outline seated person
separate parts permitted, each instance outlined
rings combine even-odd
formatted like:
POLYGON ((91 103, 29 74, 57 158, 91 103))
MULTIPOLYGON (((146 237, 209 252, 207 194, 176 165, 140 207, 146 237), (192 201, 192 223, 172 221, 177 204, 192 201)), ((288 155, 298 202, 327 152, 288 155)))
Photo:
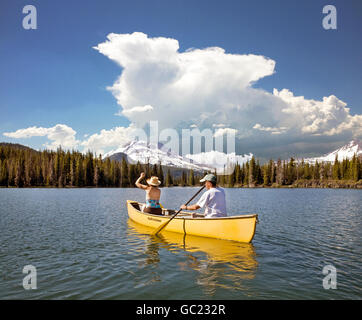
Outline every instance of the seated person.
POLYGON ((154 176, 153 175, 150 179, 146 180, 148 185, 144 185, 139 182, 145 177, 145 173, 143 171, 140 176, 137 180, 135 184, 137 187, 146 191, 146 204, 143 209, 142 211, 146 213, 154 214, 158 215, 162 215, 162 209, 159 202, 161 191, 158 187, 161 183, 161 181, 159 181, 158 177, 154 176))
MULTIPOLYGON (((205 208, 204 216, 205 218, 222 217, 227 216, 226 210, 226 206, 225 193, 223 189, 217 186, 217 177, 213 174, 207 174, 204 178, 200 180, 201 183, 205 182, 205 185, 207 190, 196 204, 188 206, 182 205, 180 208, 184 210, 197 210, 200 208, 205 208)), ((199 217, 202 215, 193 213, 192 217, 199 217)))

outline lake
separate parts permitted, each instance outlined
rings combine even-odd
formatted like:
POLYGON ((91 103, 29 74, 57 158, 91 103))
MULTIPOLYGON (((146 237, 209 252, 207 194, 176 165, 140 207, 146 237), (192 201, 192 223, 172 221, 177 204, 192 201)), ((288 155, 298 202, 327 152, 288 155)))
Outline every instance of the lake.
MULTIPOLYGON (((150 229, 129 221, 126 208, 126 199, 144 201, 144 191, 137 189, 85 189, 0 189, 0 299, 361 299, 362 269, 362 194, 360 190, 333 189, 226 189, 228 215, 259 213, 259 222, 252 244, 188 236, 163 231, 161 238, 154 238, 149 235, 150 229), (37 290, 27 290, 23 289, 23 268, 27 265, 35 266, 37 274, 37 290), (337 289, 324 289, 322 269, 329 264, 336 268, 337 289)), ((166 207, 176 209, 196 192, 196 188, 175 188, 162 189, 162 204, 166 207)))

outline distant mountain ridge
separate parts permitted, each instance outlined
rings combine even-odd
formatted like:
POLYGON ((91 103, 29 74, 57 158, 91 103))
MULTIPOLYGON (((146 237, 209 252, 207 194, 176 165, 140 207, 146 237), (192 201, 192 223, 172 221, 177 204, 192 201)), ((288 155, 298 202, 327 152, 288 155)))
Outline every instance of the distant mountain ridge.
MULTIPOLYGON (((247 155, 236 155, 235 153, 227 154, 216 151, 204 152, 194 155, 188 154, 184 157, 174 153, 169 149, 165 149, 161 142, 156 146, 144 141, 132 141, 117 149, 104 154, 103 159, 108 157, 112 160, 120 161, 124 158, 131 163, 137 163, 138 161, 142 164, 150 163, 151 164, 160 164, 167 167, 172 168, 192 169, 196 171, 213 171, 216 169, 220 174, 222 167, 217 168, 216 160, 222 159, 225 163, 237 163, 241 164, 250 160, 254 156, 250 153, 247 155)), ((355 139, 345 145, 323 156, 307 158, 303 159, 304 163, 316 164, 314 163, 328 162, 333 163, 337 155, 339 161, 346 159, 352 159, 355 154, 359 157, 362 157, 362 141, 355 139)), ((21 150, 28 150, 34 152, 40 152, 32 148, 24 145, 4 142, 0 142, 0 146, 5 146, 21 150)), ((297 162, 301 162, 302 159, 296 159, 297 162)))
POLYGON ((27 146, 21 144, 17 144, 4 142, 0 142, 0 146, 9 147, 11 147, 15 149, 26 150, 35 151, 33 152, 38 152, 38 151, 34 149, 27 146))
POLYGON ((318 161, 319 163, 324 162, 334 162, 337 156, 339 161, 343 161, 345 159, 352 159, 354 155, 358 156, 362 156, 362 144, 360 141, 356 140, 352 140, 347 144, 337 149, 326 155, 319 157, 310 158, 304 159, 304 162, 307 162, 313 164, 317 162, 318 161))
POLYGON ((252 154, 241 156, 234 153, 227 154, 219 151, 202 152, 197 154, 188 154, 184 156, 177 154, 166 148, 162 143, 158 143, 158 145, 151 144, 144 141, 131 141, 120 148, 105 154, 104 158, 108 157, 112 160, 117 160, 121 161, 123 157, 129 162, 134 163, 139 162, 143 164, 147 163, 154 164, 160 164, 169 167, 188 169, 192 169, 196 171, 216 171, 221 174, 223 173, 226 167, 225 173, 237 163, 241 164, 246 162, 252 158, 252 154))
POLYGON ((135 163, 139 162, 142 164, 150 163, 151 164, 160 164, 164 166, 181 168, 188 169, 192 169, 198 171, 206 171, 214 169, 206 164, 201 164, 196 162, 191 159, 181 156, 173 152, 169 149, 166 149, 162 143, 158 143, 158 145, 139 140, 140 141, 132 141, 117 149, 104 154, 104 158, 108 157, 112 160, 121 160, 124 158, 131 163, 135 163))
MULTIPOLYGON (((192 169, 198 171, 213 171, 216 169, 218 174, 223 174, 223 165, 219 164, 225 162, 225 166, 232 165, 237 163, 242 164, 252 159, 253 154, 243 155, 236 155, 235 153, 227 154, 216 151, 204 152, 197 154, 188 154, 184 157, 164 149, 164 145, 160 142, 157 146, 143 141, 132 141, 121 147, 104 155, 104 158, 108 157, 112 160, 116 160, 121 161, 123 157, 129 162, 134 163, 139 162, 143 164, 148 162, 151 164, 160 164, 170 167, 188 169, 192 169)), ((339 160, 348 159, 352 159, 353 155, 362 156, 362 143, 357 140, 353 140, 345 145, 323 156, 311 158, 305 158, 303 162, 313 164, 317 162, 334 162, 337 154, 339 160)), ((296 162, 301 162, 303 159, 297 159, 296 162)))

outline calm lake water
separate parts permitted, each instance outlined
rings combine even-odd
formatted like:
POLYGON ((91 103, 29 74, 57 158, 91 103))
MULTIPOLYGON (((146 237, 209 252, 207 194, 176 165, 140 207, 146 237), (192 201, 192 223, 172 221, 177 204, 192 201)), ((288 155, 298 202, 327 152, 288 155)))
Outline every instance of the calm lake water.
MULTIPOLYGON (((144 201, 144 191, 136 189, 0 189, 0 299, 362 299, 362 194, 360 190, 305 189, 226 189, 229 214, 258 213, 260 219, 252 245, 234 242, 179 235, 174 233, 163 233, 162 237, 154 239, 149 234, 150 230, 129 221, 125 204, 127 199, 144 201), (34 265, 37 271, 37 290, 24 290, 22 283, 25 276, 22 272, 24 265, 34 265), (327 265, 333 265, 337 271, 337 289, 324 290, 322 268, 327 265)), ((163 188, 162 205, 174 209, 186 201, 196 192, 196 188, 163 188)))

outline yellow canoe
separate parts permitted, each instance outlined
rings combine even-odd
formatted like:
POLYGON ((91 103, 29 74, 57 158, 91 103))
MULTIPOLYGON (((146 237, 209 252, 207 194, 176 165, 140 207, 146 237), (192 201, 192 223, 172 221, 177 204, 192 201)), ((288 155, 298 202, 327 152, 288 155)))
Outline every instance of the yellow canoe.
MULTIPOLYGON (((250 243, 254 237, 257 220, 257 214, 210 218, 192 218, 187 212, 180 212, 163 230, 191 235, 228 240, 232 240, 241 242, 250 243)), ((144 213, 140 210, 140 203, 131 200, 127 200, 127 206, 129 218, 138 223, 155 229, 172 217, 170 216, 163 216, 144 213)))

